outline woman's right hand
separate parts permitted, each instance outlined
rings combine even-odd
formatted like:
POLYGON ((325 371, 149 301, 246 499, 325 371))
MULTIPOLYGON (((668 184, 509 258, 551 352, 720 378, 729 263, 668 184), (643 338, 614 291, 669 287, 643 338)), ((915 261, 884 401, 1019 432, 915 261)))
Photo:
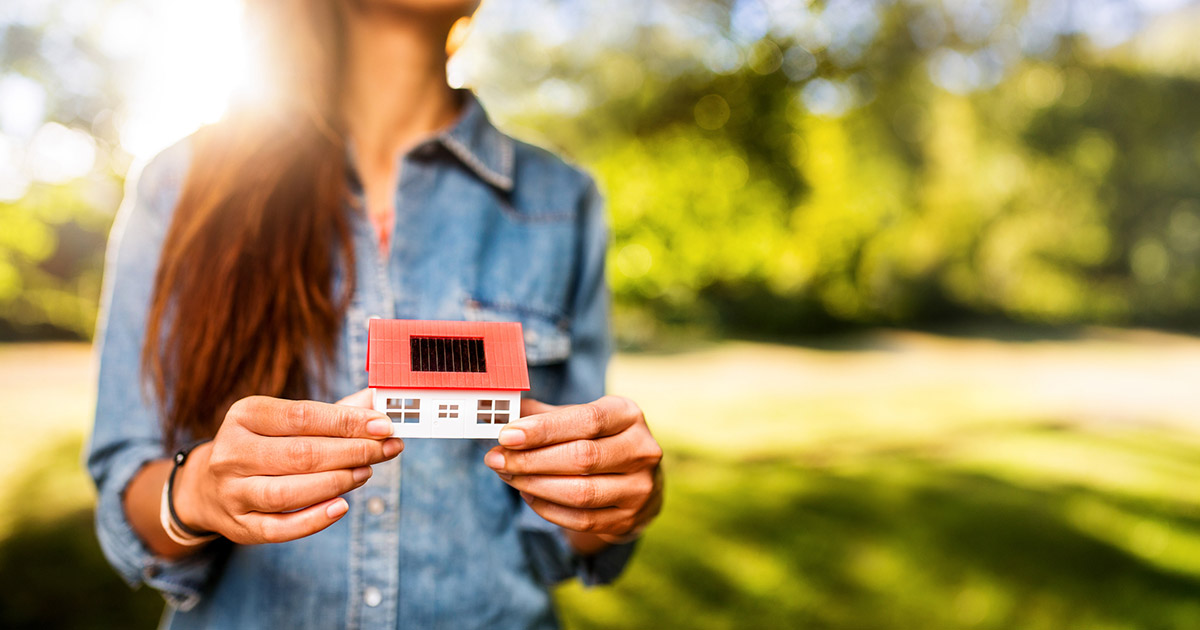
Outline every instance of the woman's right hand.
POLYGON ((335 404, 251 396, 232 405, 213 441, 196 447, 177 473, 173 496, 179 520, 192 529, 216 532, 238 544, 274 543, 298 539, 326 529, 348 511, 348 502, 340 496, 364 484, 371 477, 371 465, 395 458, 403 449, 403 441, 392 436, 392 422, 383 414, 370 408, 370 390, 363 390, 335 404))

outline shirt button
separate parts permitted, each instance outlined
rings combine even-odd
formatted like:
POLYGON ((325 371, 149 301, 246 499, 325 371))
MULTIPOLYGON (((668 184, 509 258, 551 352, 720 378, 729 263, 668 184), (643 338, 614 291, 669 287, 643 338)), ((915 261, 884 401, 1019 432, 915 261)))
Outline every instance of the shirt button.
POLYGON ((367 503, 367 508, 370 513, 374 515, 381 515, 385 510, 385 503, 380 497, 371 497, 367 503))
POLYGON ((377 587, 367 587, 364 592, 364 603, 370 607, 377 607, 382 601, 382 593, 377 587))

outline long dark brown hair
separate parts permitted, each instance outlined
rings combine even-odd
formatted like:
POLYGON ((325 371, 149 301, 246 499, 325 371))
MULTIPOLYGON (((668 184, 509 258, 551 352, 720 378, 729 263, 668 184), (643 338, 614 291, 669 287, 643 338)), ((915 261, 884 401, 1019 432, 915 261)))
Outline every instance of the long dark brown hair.
POLYGON ((310 396, 310 383, 321 383, 335 351, 339 325, 353 289, 354 263, 350 239, 344 139, 336 99, 342 57, 343 3, 329 0, 246 0, 247 29, 254 34, 271 83, 264 86, 269 97, 235 103, 223 120, 196 133, 191 140, 191 164, 163 245, 150 306, 143 357, 144 372, 163 419, 166 447, 173 448, 183 440, 214 436, 229 404, 252 393, 301 399, 310 396), (345 282, 336 290, 333 279, 340 263, 345 271, 345 282))

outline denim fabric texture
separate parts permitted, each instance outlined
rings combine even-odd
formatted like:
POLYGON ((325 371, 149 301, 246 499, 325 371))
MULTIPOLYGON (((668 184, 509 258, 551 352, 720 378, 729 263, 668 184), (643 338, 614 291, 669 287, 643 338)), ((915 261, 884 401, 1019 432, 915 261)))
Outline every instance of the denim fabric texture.
MULTIPOLYGON (((221 539, 184 560, 168 561, 153 555, 132 531, 121 504, 126 485, 145 463, 165 456, 157 409, 144 393, 140 362, 149 300, 161 245, 189 165, 189 145, 185 139, 152 159, 129 189, 110 238, 97 343, 99 378, 95 424, 85 461, 98 490, 96 529, 106 558, 131 586, 144 583, 162 592, 169 605, 163 624, 171 628, 551 628, 557 626, 548 588, 574 576, 590 584, 612 581, 623 568, 634 545, 620 545, 585 559, 573 553, 560 529, 538 516, 481 461, 494 441, 411 439, 398 459, 377 466, 368 484, 348 494, 349 513, 324 532, 289 543, 243 546, 221 539)), ((318 397, 331 402, 366 387, 366 323, 370 317, 522 322, 534 398, 557 404, 588 402, 603 395, 610 342, 604 260, 608 236, 603 206, 591 178, 546 151, 514 140, 495 129, 474 97, 467 95, 465 108, 454 126, 403 155, 392 242, 385 261, 369 219, 353 209, 357 288, 342 327, 331 388, 318 397)))

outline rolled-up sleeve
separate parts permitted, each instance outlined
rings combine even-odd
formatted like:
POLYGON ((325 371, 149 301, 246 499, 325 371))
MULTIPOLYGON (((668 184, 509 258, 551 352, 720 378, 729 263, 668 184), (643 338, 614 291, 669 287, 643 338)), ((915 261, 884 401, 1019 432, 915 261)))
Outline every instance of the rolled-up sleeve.
MULTIPOLYGON (((603 200, 590 178, 580 206, 580 257, 576 275, 570 331, 571 351, 564 367, 561 390, 555 400, 545 401, 554 404, 579 404, 593 401, 603 396, 606 390, 606 370, 612 350, 610 323, 610 299, 605 270, 609 233, 603 200)), ((545 520, 527 505, 523 505, 519 524, 526 533, 531 560, 545 582, 552 584, 577 576, 587 585, 610 583, 620 575, 632 554, 636 542, 610 546, 596 554, 584 556, 574 551, 562 528, 545 520)))
POLYGON ((135 182, 131 181, 111 232, 106 258, 103 294, 96 338, 99 377, 94 426, 86 452, 86 464, 98 492, 95 522, 99 542, 106 558, 132 588, 144 583, 162 592, 169 603, 184 609, 194 606, 213 571, 221 546, 213 544, 186 558, 172 561, 154 555, 134 532, 124 511, 123 496, 131 480, 146 463, 166 457, 158 414, 145 393, 141 370, 141 352, 145 336, 147 313, 163 238, 187 168, 187 145, 181 142, 160 154, 147 165, 135 182))

